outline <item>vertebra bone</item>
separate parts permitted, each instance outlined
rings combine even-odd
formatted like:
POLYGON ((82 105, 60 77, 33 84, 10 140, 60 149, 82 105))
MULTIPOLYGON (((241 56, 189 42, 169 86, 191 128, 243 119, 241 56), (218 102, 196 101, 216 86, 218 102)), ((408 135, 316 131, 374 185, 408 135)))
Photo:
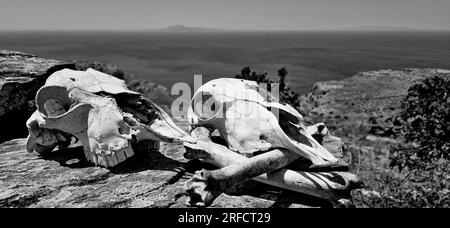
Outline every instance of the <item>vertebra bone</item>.
POLYGON ((185 155, 188 159, 199 159, 219 167, 220 169, 211 171, 203 170, 196 173, 193 178, 186 183, 186 189, 190 196, 188 200, 188 205, 195 206, 207 206, 211 204, 213 200, 225 190, 233 185, 251 178, 256 181, 263 183, 329 200, 337 206, 339 200, 348 198, 351 190, 362 187, 362 183, 356 175, 345 172, 318 172, 296 171, 282 168, 299 157, 295 154, 288 151, 276 149, 250 158, 244 156, 233 152, 224 146, 215 143, 209 140, 209 130, 203 127, 199 127, 193 130, 192 135, 200 139, 196 144, 185 143, 187 151, 185 155))

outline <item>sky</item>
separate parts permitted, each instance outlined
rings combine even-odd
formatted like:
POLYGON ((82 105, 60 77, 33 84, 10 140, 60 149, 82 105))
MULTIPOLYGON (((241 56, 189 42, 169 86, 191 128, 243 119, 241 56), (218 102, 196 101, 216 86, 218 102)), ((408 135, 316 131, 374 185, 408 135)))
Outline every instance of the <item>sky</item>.
POLYGON ((181 24, 186 26, 216 28, 235 30, 319 30, 350 29, 364 27, 389 27, 434 30, 450 30, 450 0, 121 0, 0 0, 0 30, 143 30, 181 24))

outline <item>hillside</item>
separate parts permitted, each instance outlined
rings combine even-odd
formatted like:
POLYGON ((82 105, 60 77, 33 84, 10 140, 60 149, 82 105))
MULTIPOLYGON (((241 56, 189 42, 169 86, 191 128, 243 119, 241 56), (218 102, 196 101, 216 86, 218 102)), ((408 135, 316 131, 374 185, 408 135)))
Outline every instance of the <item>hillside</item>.
POLYGON ((401 142, 395 138, 394 131, 399 127, 393 118, 401 111, 401 102, 405 97, 410 87, 425 78, 435 76, 450 77, 450 71, 441 69, 406 69, 402 70, 384 70, 363 72, 341 81, 328 81, 316 83, 310 92, 301 98, 301 110, 308 122, 324 122, 334 134, 342 138, 345 144, 344 151, 344 158, 350 164, 353 171, 365 181, 366 189, 354 192, 354 198, 358 207, 375 207, 372 202, 380 200, 380 196, 390 197, 390 189, 385 185, 397 182, 403 182, 408 174, 399 172, 389 167, 390 148, 401 142))

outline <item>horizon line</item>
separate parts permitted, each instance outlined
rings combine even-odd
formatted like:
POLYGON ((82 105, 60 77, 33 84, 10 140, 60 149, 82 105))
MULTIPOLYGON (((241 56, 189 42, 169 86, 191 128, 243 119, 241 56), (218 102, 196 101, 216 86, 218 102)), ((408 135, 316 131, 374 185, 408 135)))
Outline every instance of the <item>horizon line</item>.
POLYGON ((352 28, 344 29, 214 29, 210 29, 213 31, 164 31, 164 29, 155 29, 152 28, 148 29, 0 29, 0 32, 137 32, 160 33, 178 33, 182 34, 197 33, 223 33, 246 32, 450 32, 450 29, 407 29, 409 28, 401 29, 350 29, 352 28))
POLYGON ((81 28, 70 29, 60 28, 53 28, 45 29, 41 28, 35 29, 36 28, 13 29, 0 29, 0 32, 4 31, 9 32, 21 32, 19 31, 30 32, 49 31, 54 32, 61 31, 68 32, 72 31, 77 32, 89 32, 87 31, 98 32, 145 32, 164 33, 210 33, 243 32, 340 32, 338 31, 347 32, 405 32, 445 32, 450 31, 450 28, 419 28, 404 26, 373 25, 359 25, 343 27, 344 26, 339 26, 330 28, 288 29, 245 29, 229 28, 207 27, 179 24, 173 24, 164 27, 152 28, 135 28, 131 29, 125 28, 113 28, 109 29, 97 28, 89 28, 85 29, 81 28))

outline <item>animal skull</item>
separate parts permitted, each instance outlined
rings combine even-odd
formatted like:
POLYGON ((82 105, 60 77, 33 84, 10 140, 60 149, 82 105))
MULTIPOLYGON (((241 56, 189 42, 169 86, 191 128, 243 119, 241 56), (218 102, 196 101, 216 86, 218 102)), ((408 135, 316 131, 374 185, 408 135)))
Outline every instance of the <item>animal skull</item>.
POLYGON ((328 129, 322 123, 307 127, 303 124, 302 117, 295 109, 288 105, 281 104, 275 97, 271 96, 255 82, 237 79, 223 78, 210 81, 198 89, 193 98, 188 114, 189 121, 191 125, 191 134, 199 140, 195 144, 185 143, 186 151, 185 157, 189 159, 197 159, 218 166, 217 170, 203 170, 196 172, 192 179, 186 182, 186 191, 189 195, 188 205, 195 206, 208 206, 220 194, 230 187, 248 179, 252 179, 267 184, 327 199, 336 205, 341 200, 348 202, 349 193, 352 189, 360 187, 362 183, 357 176, 346 172, 349 166, 341 162, 320 144, 326 141, 332 141, 325 146, 331 151, 338 152, 342 146, 340 139, 329 135, 328 129), (217 130, 228 145, 217 144, 211 140, 211 132, 217 130), (301 156, 313 163, 311 166, 300 161, 301 156), (293 165, 292 170, 285 168, 289 165, 293 165), (301 164, 293 164, 298 160, 301 164))
POLYGON ((129 90, 123 81, 106 74, 90 69, 84 72, 65 69, 51 75, 44 86, 39 90, 36 96, 37 109, 27 122, 29 133, 27 144, 28 151, 47 152, 51 151, 58 145, 65 147, 70 143, 71 136, 76 137, 82 144, 87 160, 95 164, 108 167, 115 165, 134 155, 133 146, 141 142, 154 142, 145 144, 155 149, 158 145, 157 141, 188 141, 193 142, 191 137, 185 132, 175 125, 168 115, 159 107, 151 101, 138 93, 129 90))
POLYGON ((190 123, 193 128, 203 126, 213 130, 218 129, 221 135, 227 142, 230 149, 240 153, 253 153, 259 151, 267 151, 274 148, 282 148, 287 149, 309 160, 314 164, 321 165, 332 163, 338 160, 316 141, 306 129, 302 121, 303 117, 293 108, 287 104, 282 104, 276 99, 258 86, 257 82, 238 79, 226 78, 222 78, 211 81, 200 87, 194 95, 188 114, 188 118, 190 123), (278 111, 278 116, 274 115, 278 111))

